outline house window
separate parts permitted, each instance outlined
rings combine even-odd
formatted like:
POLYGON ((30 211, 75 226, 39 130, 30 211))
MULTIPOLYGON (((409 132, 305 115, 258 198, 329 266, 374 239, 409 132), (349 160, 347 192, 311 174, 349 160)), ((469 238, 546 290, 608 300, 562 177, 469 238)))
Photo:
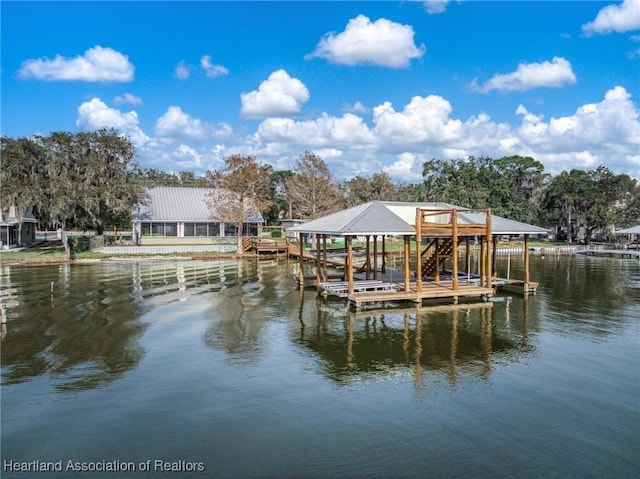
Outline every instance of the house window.
POLYGON ((220 224, 218 223, 208 223, 208 230, 209 236, 219 236, 220 234, 220 224))
POLYGON ((196 226, 196 236, 203 237, 209 236, 207 223, 197 223, 196 226))
POLYGON ((10 241, 9 228, 8 226, 1 226, 0 229, 0 242, 4 245, 11 245, 10 241))
POLYGON ((164 235, 167 236, 177 236, 177 223, 165 223, 164 226, 165 226, 164 235))
POLYGON ((258 225, 254 223, 244 223, 243 226, 243 235, 246 236, 257 236, 258 234, 258 225))
POLYGON ((151 232, 152 236, 164 236, 164 223, 153 223, 151 226, 151 232))
POLYGON ((202 237, 219 236, 220 228, 218 223, 184 223, 184 236, 193 236, 202 237))
POLYGON ((141 223, 141 236, 177 236, 177 223, 163 223, 159 222, 157 223, 141 223))

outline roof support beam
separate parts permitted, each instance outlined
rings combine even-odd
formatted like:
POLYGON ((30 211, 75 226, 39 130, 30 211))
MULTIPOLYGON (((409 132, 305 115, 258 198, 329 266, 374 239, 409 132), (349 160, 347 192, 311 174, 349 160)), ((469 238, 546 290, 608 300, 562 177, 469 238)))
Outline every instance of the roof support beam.
POLYGON ((453 262, 452 271, 452 286, 453 290, 458 290, 458 223, 457 214, 455 209, 453 209, 451 214, 452 230, 452 258, 453 262))
POLYGON ((350 235, 345 236, 345 240, 347 252, 346 262, 348 287, 348 293, 353 294, 355 289, 354 287, 353 264, 353 259, 352 236, 350 235))

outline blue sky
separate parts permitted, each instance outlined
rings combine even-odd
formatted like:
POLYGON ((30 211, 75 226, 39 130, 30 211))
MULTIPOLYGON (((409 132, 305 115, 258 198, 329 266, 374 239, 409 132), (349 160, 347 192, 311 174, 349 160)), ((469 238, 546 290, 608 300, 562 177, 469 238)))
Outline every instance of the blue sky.
POLYGON ((220 165, 231 154, 251 155, 277 169, 290 169, 305 150, 319 154, 339 180, 386 170, 395 181, 419 182, 424 160, 513 155, 534 156, 551 174, 572 168, 596 168, 599 164, 640 179, 640 0, 618 2, 580 1, 281 2, 262 1, 190 2, 1 2, 1 133, 13 137, 113 127, 132 138, 140 165, 175 172, 186 170, 201 174, 220 165))

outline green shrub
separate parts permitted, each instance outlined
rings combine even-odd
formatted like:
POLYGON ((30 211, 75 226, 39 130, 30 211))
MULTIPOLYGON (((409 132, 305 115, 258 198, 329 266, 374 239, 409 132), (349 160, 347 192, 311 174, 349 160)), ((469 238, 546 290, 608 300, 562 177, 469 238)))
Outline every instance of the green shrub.
POLYGON ((79 252, 90 251, 90 238, 85 236, 69 236, 69 244, 71 251, 75 253, 79 252))

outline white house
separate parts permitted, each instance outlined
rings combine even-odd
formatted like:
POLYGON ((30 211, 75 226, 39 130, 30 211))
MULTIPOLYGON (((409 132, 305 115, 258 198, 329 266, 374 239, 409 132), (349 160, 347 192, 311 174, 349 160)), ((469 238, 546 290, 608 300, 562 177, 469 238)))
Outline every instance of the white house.
MULTIPOLYGON (((237 233, 235 225, 224 223, 209 197, 213 191, 207 188, 189 187, 170 187, 162 186, 145 189, 143 203, 134 205, 132 213, 133 235, 137 244, 152 245, 175 244, 208 244, 218 242, 220 238, 229 237, 236 237, 237 233)), ((259 211, 253 209, 245 220, 242 235, 247 236, 254 236, 258 234, 265 221, 259 211)))

